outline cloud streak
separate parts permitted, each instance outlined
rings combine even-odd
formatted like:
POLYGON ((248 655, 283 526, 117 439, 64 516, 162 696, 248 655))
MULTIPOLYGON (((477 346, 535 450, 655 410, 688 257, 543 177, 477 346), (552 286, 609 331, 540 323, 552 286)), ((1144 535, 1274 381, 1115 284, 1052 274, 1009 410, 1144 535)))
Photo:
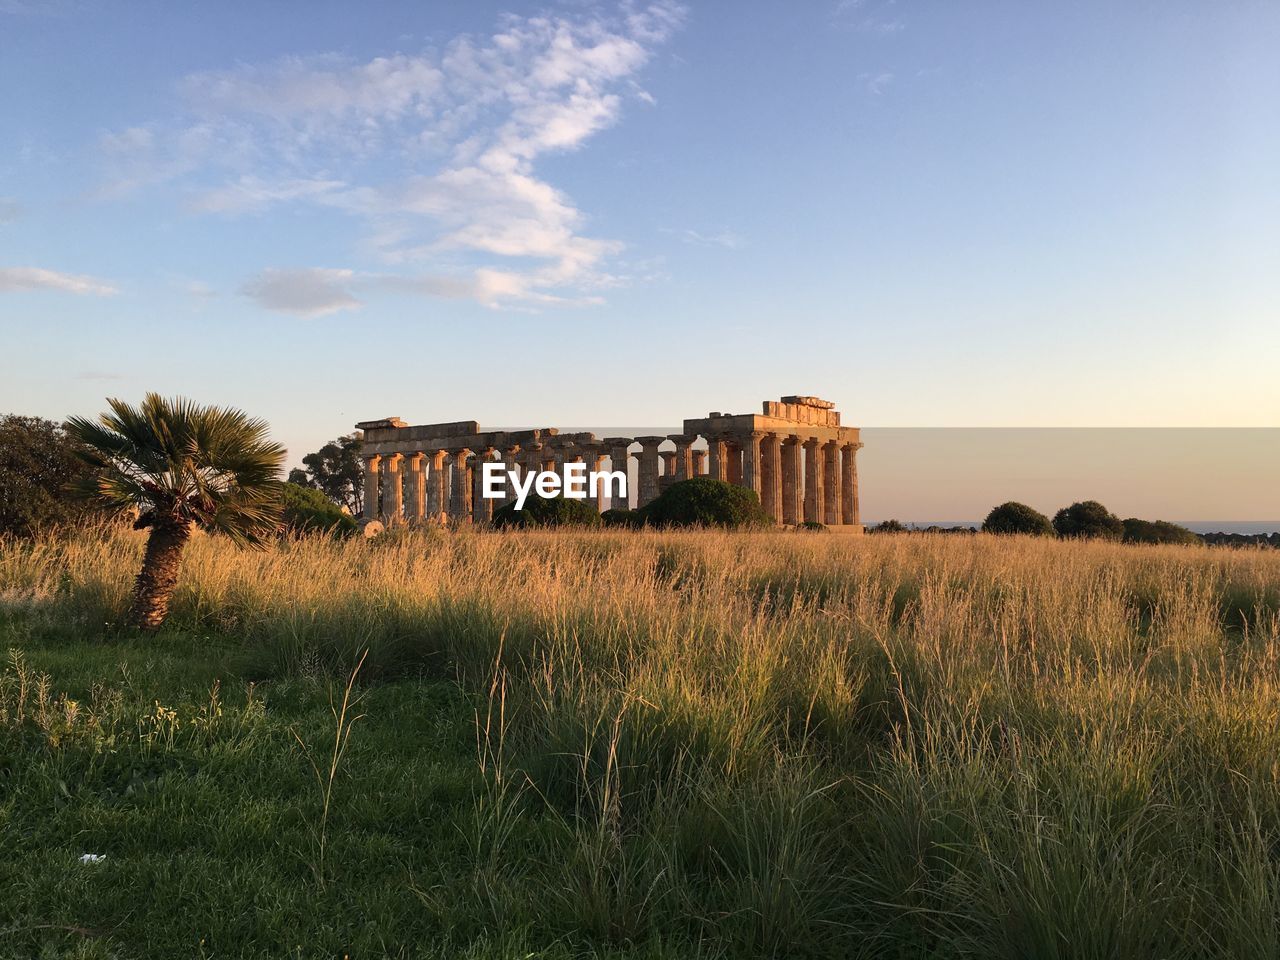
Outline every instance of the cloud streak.
POLYGON ((91 276, 72 274, 36 267, 0 267, 0 292, 14 292, 51 290, 83 295, 108 296, 116 294, 118 290, 109 283, 91 276))
MULTIPOLYGON (((458 289, 491 306, 591 300, 598 291, 620 283, 608 263, 623 247, 619 241, 589 235, 586 217, 567 194, 544 179, 537 168, 545 156, 577 150, 620 119, 627 101, 653 103, 636 82, 639 73, 682 22, 684 11, 670 0, 659 0, 641 8, 627 2, 612 15, 506 17, 489 37, 459 36, 437 52, 399 53, 358 63, 336 55, 297 57, 188 76, 179 87, 187 107, 175 121, 139 125, 103 137, 102 150, 120 169, 109 193, 167 181, 182 187, 191 213, 231 216, 261 213, 284 204, 307 204, 345 212, 365 223, 365 249, 389 267, 415 268, 401 280, 429 295, 455 296, 458 289)), ((354 280, 317 269, 267 272, 251 280, 245 291, 262 304, 302 303, 301 316, 354 308, 354 294, 338 295, 354 280)))
POLYGON ((832 17, 836 22, 852 27, 861 32, 885 36, 890 36, 904 30, 906 25, 902 20, 888 15, 894 7, 895 0, 869 3, 865 0, 839 0, 832 11, 832 17))
POLYGON ((732 250, 740 248, 744 242, 742 237, 727 229, 721 230, 715 233, 707 234, 691 229, 676 230, 676 229, 663 228, 662 232, 674 235, 684 242, 689 244, 703 246, 717 246, 732 250))
POLYGON ((896 77, 892 72, 882 72, 877 74, 866 73, 859 75, 859 79, 864 85, 867 92, 873 96, 882 96, 896 77))
POLYGON ((241 287, 241 292, 266 309, 307 318, 316 318, 344 310, 357 309, 362 303, 347 289, 354 274, 349 269, 309 268, 305 269, 267 269, 241 287))
POLYGON ((457 300, 473 300, 490 307, 508 305, 518 300, 526 306, 539 304, 588 305, 600 302, 599 298, 588 296, 564 296, 529 288, 525 277, 517 273, 481 267, 467 274, 394 274, 370 272, 359 273, 348 268, 268 268, 242 285, 239 292, 265 309, 309 319, 362 308, 368 294, 391 294, 457 300))

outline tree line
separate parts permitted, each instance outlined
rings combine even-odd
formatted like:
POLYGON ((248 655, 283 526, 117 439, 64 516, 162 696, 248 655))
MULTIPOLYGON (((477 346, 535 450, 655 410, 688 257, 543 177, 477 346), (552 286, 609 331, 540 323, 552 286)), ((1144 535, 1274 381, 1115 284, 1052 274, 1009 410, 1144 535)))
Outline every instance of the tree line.
MULTIPOLYGON (((1221 533, 1200 535, 1181 525, 1163 520, 1147 520, 1133 517, 1122 519, 1094 499, 1076 502, 1057 511, 1052 519, 1029 505, 1010 500, 993 508, 980 526, 982 532, 997 535, 1017 535, 1118 541, 1128 543, 1157 544, 1272 545, 1280 547, 1280 534, 1245 535, 1221 533)), ((908 528, 897 520, 888 520, 870 529, 874 533, 907 532, 908 528)), ((932 526, 921 532, 977 533, 979 528, 971 527, 945 528, 932 526)))

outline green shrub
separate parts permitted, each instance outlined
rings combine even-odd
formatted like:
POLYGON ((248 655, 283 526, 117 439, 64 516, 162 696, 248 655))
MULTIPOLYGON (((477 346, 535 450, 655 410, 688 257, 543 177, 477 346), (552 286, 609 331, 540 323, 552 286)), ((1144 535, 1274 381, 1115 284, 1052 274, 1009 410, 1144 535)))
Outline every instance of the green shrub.
POLYGON ((45 528, 82 520, 87 509, 84 502, 67 494, 66 485, 85 475, 89 469, 77 453, 85 449, 57 423, 36 417, 5 415, 0 417, 0 535, 30 536, 45 528))
POLYGON ((807 531, 824 531, 827 529, 826 525, 817 521, 805 521, 799 525, 799 529, 807 531))
POLYGON ((281 487, 284 526, 291 532, 304 533, 327 531, 339 536, 349 535, 357 529, 356 521, 318 490, 285 482, 281 487))
POLYGON ((526 500, 522 509, 516 510, 514 500, 495 510, 493 517, 494 527, 525 528, 567 526, 601 526, 601 516, 590 501, 579 499, 569 499, 561 497, 544 498, 532 493, 526 500))
POLYGON ((621 508, 614 508, 604 511, 601 515, 601 519, 605 527, 616 528, 636 528, 643 525, 643 515, 637 511, 621 508))
POLYGON ((983 532, 1002 535, 1022 534, 1037 536, 1052 536, 1056 533, 1053 524, 1047 516, 1027 505, 1019 502, 1008 501, 992 509, 987 516, 982 525, 983 532))
POLYGON ((1129 543, 1166 544, 1199 544, 1203 542, 1200 536, 1187 528, 1167 521, 1148 521, 1136 518, 1128 518, 1123 521, 1123 541, 1129 543))
POLYGON ((884 533, 902 533, 907 532, 907 529, 902 523, 895 519, 888 519, 870 528, 868 532, 881 534, 884 533))
POLYGON ((1119 540, 1124 534, 1124 523, 1099 502, 1090 500, 1075 503, 1058 511, 1053 518, 1053 526, 1060 537, 1079 539, 1100 539, 1119 540))
POLYGON ((641 515, 642 522, 659 527, 712 526, 731 528, 766 525, 772 522, 764 510, 756 493, 750 489, 707 477, 697 477, 672 484, 656 498, 636 512, 641 515))

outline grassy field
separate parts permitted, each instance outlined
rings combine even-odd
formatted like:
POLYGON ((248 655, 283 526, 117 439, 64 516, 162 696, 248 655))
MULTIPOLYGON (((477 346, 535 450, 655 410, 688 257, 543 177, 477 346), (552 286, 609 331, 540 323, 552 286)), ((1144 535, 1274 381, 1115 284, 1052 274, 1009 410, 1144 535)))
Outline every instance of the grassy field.
POLYGON ((1276 957, 1280 947, 1280 553, 918 535, 847 538, 818 533, 417 533, 341 543, 307 539, 255 554, 207 537, 192 542, 169 627, 152 638, 117 631, 143 543, 127 531, 87 531, 70 539, 0 543, 0 798, 0 957, 256 957, 1276 957))

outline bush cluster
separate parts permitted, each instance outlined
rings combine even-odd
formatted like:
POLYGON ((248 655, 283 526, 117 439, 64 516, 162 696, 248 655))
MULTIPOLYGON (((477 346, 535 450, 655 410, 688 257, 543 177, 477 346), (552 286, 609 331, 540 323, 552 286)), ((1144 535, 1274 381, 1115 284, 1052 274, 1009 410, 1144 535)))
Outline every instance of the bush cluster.
POLYGON ((82 446, 57 423, 42 418, 17 415, 0 415, 0 535, 31 536, 42 529, 80 520, 86 513, 85 504, 67 495, 65 486, 86 474, 88 468, 79 456, 82 446))
POLYGON ((996 534, 1017 534, 1039 536, 1052 536, 1056 533, 1053 524, 1048 517, 1028 505, 1012 501, 1008 501, 992 509, 981 526, 984 532, 996 534))
POLYGON ((1149 521, 1136 518, 1120 519, 1099 502, 1091 500, 1074 503, 1058 511, 1052 520, 1028 505, 1010 501, 993 508, 984 521, 982 529, 986 533, 1040 536, 1056 536, 1064 538, 1118 540, 1129 543, 1164 544, 1196 544, 1204 542, 1203 538, 1185 527, 1166 521, 1149 521))
POLYGON ((336 536, 348 536, 357 529, 356 521, 319 490, 292 483, 282 483, 281 488, 284 527, 289 531, 296 533, 330 532, 336 536))
POLYGON ((1167 521, 1148 521, 1136 518, 1128 518, 1123 521, 1123 541, 1130 543, 1167 544, 1198 544, 1202 542, 1201 537, 1187 528, 1167 521))
POLYGON ((525 502, 522 509, 516 510, 514 501, 497 508, 493 516, 494 526, 500 528, 526 528, 567 526, 584 527, 599 527, 602 522, 601 516, 588 501, 561 497, 545 498, 532 493, 525 502))
POLYGON ((1090 500, 1075 503, 1058 511, 1053 518, 1053 526, 1060 537, 1072 539, 1101 539, 1118 540, 1122 538, 1124 531, 1123 521, 1097 501, 1090 500))
POLYGON ((499 527, 595 526, 634 529, 648 526, 661 528, 692 527, 738 528, 766 525, 772 523, 754 491, 704 476, 674 483, 648 504, 635 510, 613 508, 599 515, 588 501, 530 496, 520 511, 512 502, 495 511, 493 521, 499 527))
POLYGON ((763 526, 772 523, 755 492, 747 488, 708 477, 697 477, 674 483, 648 504, 635 511, 641 523, 657 527, 714 527, 733 528, 763 526))

